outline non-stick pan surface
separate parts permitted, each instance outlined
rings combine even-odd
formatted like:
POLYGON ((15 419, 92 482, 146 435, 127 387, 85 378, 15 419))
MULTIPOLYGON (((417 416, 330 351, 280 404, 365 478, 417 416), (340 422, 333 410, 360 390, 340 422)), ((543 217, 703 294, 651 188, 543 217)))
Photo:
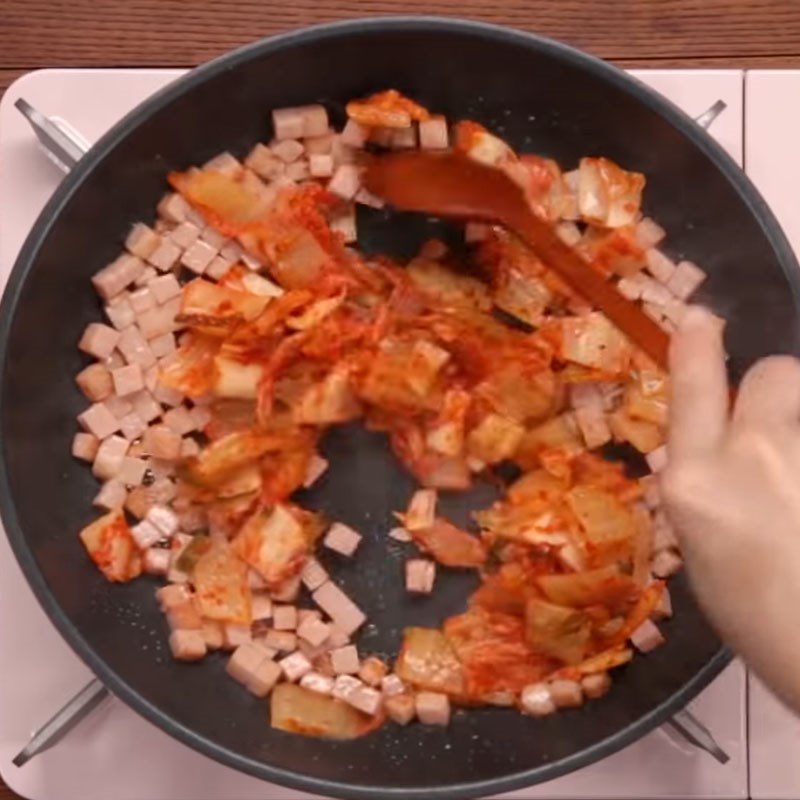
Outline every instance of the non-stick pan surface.
MULTIPOLYGON (((663 99, 611 67, 553 42, 496 27, 434 19, 376 19, 321 27, 263 41, 192 72, 140 106, 104 137, 59 189, 36 224, 15 267, 0 310, 2 357, 0 501, 5 527, 19 561, 45 610, 74 649, 120 698, 168 732, 214 758, 265 779, 341 797, 449 798, 492 794, 551 778, 608 754, 639 737, 685 703, 717 674, 729 659, 691 601, 682 577, 674 582, 675 619, 665 624, 666 646, 615 673, 614 688, 606 698, 541 721, 496 708, 457 715, 449 729, 387 726, 376 734, 354 742, 330 743, 270 730, 266 708, 224 675, 224 656, 213 656, 197 667, 175 664, 167 653, 165 625, 153 597, 154 583, 146 577, 126 586, 108 585, 86 557, 75 535, 92 517, 93 477, 69 455, 76 415, 85 404, 72 379, 84 361, 74 346, 85 324, 100 317, 88 277, 115 256, 131 221, 151 219, 168 169, 196 164, 226 148, 239 155, 267 136, 271 108, 322 100, 338 116, 346 99, 385 87, 397 87, 451 118, 472 118, 492 128, 519 149, 549 155, 570 168, 584 154, 603 154, 647 175, 646 209, 669 230, 669 253, 698 261, 711 275, 702 297, 729 319, 728 341, 734 374, 762 354, 797 350, 796 263, 778 226, 746 178, 712 140, 663 99)), ((324 445, 333 465, 327 477, 303 500, 365 533, 365 542, 353 562, 329 561, 333 573, 366 610, 372 623, 360 641, 364 651, 395 652, 405 624, 434 624, 461 608, 472 578, 442 571, 431 599, 411 600, 402 589, 400 546, 386 544, 391 511, 405 506, 413 483, 395 464, 382 437, 353 429, 335 430, 324 445)), ((391 225, 378 213, 364 220, 367 247, 395 252, 413 250, 413 237, 425 235, 420 220, 391 225)), ((445 508, 463 521, 470 507, 492 497, 485 487, 466 497, 447 498, 445 508)))

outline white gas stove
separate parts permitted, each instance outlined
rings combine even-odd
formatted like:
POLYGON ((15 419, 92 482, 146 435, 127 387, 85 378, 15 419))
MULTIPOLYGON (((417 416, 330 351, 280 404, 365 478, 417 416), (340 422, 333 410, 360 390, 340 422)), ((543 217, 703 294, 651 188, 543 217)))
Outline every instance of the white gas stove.
MULTIPOLYGON (((18 769, 11 762, 33 732, 92 677, 67 646, 44 615, 28 587, 4 537, 0 536, 0 773, 7 784, 24 797, 40 800, 285 800, 312 796, 259 781, 220 765, 172 739, 117 700, 107 700, 54 747, 18 769)), ((763 689, 738 662, 733 664, 689 706, 705 725, 730 759, 723 765, 665 725, 612 757, 554 781, 503 796, 518 798, 753 798, 768 800, 800 797, 800 723, 763 689)), ((26 122, 12 105, 20 96, 48 115, 64 118, 90 142, 96 139, 133 106, 183 72, 179 70, 46 70, 26 75, 10 87, 0 103, 0 289, 4 285, 17 254, 38 213, 62 177, 57 168, 43 157, 26 122)), ((719 99, 728 105, 709 130, 757 183, 780 218, 795 247, 800 248, 800 214, 796 214, 795 177, 800 178, 800 159, 792 159, 800 133, 800 115, 786 112, 792 98, 800 93, 800 72, 688 71, 641 71, 633 73, 696 118, 719 99)))

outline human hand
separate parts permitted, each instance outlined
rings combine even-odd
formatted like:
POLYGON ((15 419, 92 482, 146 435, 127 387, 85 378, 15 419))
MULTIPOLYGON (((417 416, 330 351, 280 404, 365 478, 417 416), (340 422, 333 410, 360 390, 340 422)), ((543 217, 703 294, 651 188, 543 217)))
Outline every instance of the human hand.
POLYGON ((720 322, 704 309, 691 308, 673 337, 670 356, 672 394, 668 448, 670 462, 662 475, 661 487, 666 508, 679 536, 691 583, 702 608, 723 638, 745 658, 767 683, 796 709, 800 710, 800 467, 800 362, 790 357, 770 357, 755 364, 742 381, 732 411, 730 406, 720 322))

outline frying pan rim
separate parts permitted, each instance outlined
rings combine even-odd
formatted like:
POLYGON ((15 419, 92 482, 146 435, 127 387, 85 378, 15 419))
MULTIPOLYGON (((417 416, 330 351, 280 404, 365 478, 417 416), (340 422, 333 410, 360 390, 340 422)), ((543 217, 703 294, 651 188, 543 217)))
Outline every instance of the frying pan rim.
MULTIPOLYGON (((798 306, 800 283, 797 261, 780 226, 758 191, 725 151, 709 135, 669 101, 633 77, 606 62, 561 43, 538 35, 491 24, 455 18, 415 15, 362 18, 322 24, 264 38, 223 55, 186 73, 141 103, 103 135, 57 189, 40 214, 24 244, 12 270, 0 306, 0 420, 3 412, 8 343, 15 311, 28 275, 40 248, 77 190, 90 178, 96 166, 145 120, 205 80, 271 52, 346 35, 393 32, 461 34, 525 47, 588 72, 628 93, 667 121, 711 160, 743 201, 774 250, 798 306)), ((412 788, 353 784, 305 776, 244 757, 194 732, 151 704, 104 663, 68 618, 47 585, 20 526, 11 493, 5 445, 0 440, 0 512, 11 547, 40 605, 67 643, 112 692, 136 712, 197 751, 250 775, 294 788, 342 798, 387 798, 452 800, 514 790, 559 777, 620 750, 659 725, 696 696, 731 660, 732 654, 722 646, 697 673, 658 707, 598 743, 557 761, 502 777, 441 786, 412 788)))

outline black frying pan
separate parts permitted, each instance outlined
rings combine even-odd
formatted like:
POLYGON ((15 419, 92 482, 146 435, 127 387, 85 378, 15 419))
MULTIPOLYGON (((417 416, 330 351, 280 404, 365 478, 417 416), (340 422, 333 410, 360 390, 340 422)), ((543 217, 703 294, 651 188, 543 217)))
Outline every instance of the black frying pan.
MULTIPOLYGON (((346 797, 449 798, 493 794, 552 778, 614 752, 658 725, 700 691, 730 660, 691 601, 682 577, 672 583, 676 618, 665 625, 666 646, 616 672, 612 693, 581 708, 538 721, 498 708, 459 714, 448 729, 391 726, 359 741, 336 743, 302 738, 269 729, 266 708, 224 675, 224 657, 214 656, 198 666, 177 665, 167 654, 165 627, 148 578, 121 587, 107 584, 87 558, 75 534, 92 516, 93 477, 68 454, 77 414, 85 404, 72 379, 84 362, 75 345, 85 323, 100 317, 88 277, 115 256, 131 221, 152 218, 168 170, 198 163, 227 148, 242 156, 255 141, 268 139, 268 111, 274 107, 321 101, 340 117, 344 100, 385 87, 396 87, 452 118, 472 117, 497 131, 517 148, 548 155, 571 167, 582 154, 604 155, 647 174, 646 211, 668 228, 670 254, 694 259, 711 273, 702 297, 729 320, 728 339, 734 375, 764 353, 797 351, 797 264, 773 216, 740 170, 702 130, 662 98, 612 67, 554 42, 499 28, 451 20, 385 18, 326 26, 265 40, 194 71, 138 107, 99 142, 61 186, 36 223, 15 266, 0 311, 2 357, 0 499, 4 524, 17 558, 42 605, 68 642, 115 694, 160 727, 204 753, 259 777, 326 795, 346 797)), ((328 477, 302 500, 363 531, 367 540, 352 564, 328 564, 375 624, 361 638, 364 651, 395 652, 405 624, 435 624, 461 608, 473 579, 444 572, 431 599, 411 600, 402 589, 401 556, 385 541, 391 510, 404 507, 413 483, 396 465, 382 437, 347 428, 330 434, 324 448, 335 463, 328 477)), ((363 218, 367 248, 412 252, 427 223, 410 218, 389 224, 381 213, 363 218)), ((470 507, 492 498, 485 487, 445 502, 445 509, 463 522, 470 507)))

